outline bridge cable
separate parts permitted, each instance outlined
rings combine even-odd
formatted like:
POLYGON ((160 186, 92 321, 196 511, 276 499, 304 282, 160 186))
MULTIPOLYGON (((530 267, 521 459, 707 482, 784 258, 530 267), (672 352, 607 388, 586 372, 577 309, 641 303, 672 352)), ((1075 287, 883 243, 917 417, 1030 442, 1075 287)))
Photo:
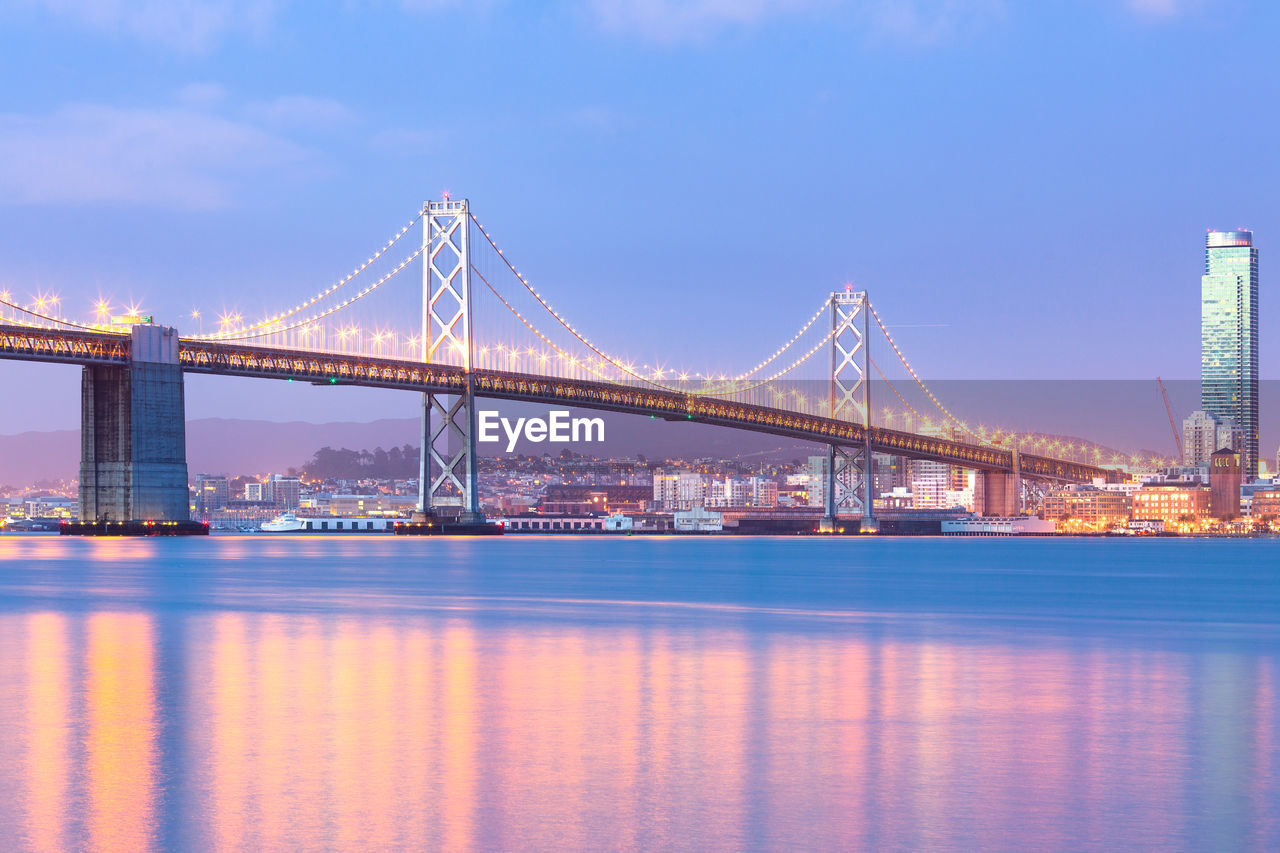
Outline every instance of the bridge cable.
MULTIPOLYGON (((241 330, 237 330, 233 333, 220 334, 214 341, 234 341, 254 339, 282 333, 305 327, 329 316, 361 299, 380 287, 403 270, 420 256, 429 247, 421 246, 389 272, 376 281, 342 302, 291 325, 267 329, 251 334, 241 334, 241 330)), ((209 336, 192 339, 211 340, 209 336)))
MULTIPOLYGON (((484 227, 472 213, 468 215, 489 244, 502 260, 504 264, 546 311, 573 336, 603 359, 612 364, 620 370, 641 380, 648 382, 646 378, 637 374, 623 363, 605 353, 593 344, 566 319, 556 311, 514 266, 484 227)), ((775 360, 800 339, 822 315, 831 302, 829 297, 793 337, 772 354, 750 370, 730 380, 732 382, 739 382, 749 378, 775 360)), ((695 392, 697 396, 720 396, 733 393, 739 393, 741 389, 722 386, 714 391, 695 392)), ((806 360, 802 359, 789 367, 788 371, 806 360)))
MULTIPOLYGON (((276 315, 276 316, 247 327, 202 335, 192 336, 192 339, 209 340, 229 340, 240 339, 231 336, 269 326, 296 315, 321 301, 349 283, 366 270, 389 250, 399 242, 402 237, 422 219, 423 214, 419 212, 415 217, 363 263, 349 274, 326 289, 300 303, 293 309, 276 315)), ((272 330, 273 333, 282 330, 272 330)))
MULTIPOLYGON (((64 318, 49 315, 29 309, 5 299, 0 299, 0 303, 27 315, 60 325, 68 326, 78 329, 96 332, 104 332, 112 334, 127 334, 124 332, 118 332, 102 326, 86 325, 64 318)), ((28 323, 16 317, 6 318, 17 325, 30 328, 50 328, 36 323, 28 323)))
POLYGON ((926 385, 915 370, 910 364, 896 343, 871 303, 867 301, 867 307, 890 346, 908 372, 917 384, 943 415, 962 430, 983 444, 990 446, 996 446, 985 438, 976 433, 947 409, 926 385))

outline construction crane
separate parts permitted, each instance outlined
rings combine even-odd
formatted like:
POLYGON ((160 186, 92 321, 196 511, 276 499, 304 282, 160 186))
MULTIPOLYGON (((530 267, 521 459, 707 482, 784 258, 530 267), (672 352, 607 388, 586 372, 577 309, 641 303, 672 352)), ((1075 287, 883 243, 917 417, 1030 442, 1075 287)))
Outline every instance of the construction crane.
POLYGON ((1160 377, 1157 377, 1157 382, 1161 393, 1168 417, 1170 426, 1174 436, 1175 442, 1178 452, 1178 457, 1180 461, 1185 458, 1184 449, 1181 436, 1177 428, 1166 389, 1160 377))

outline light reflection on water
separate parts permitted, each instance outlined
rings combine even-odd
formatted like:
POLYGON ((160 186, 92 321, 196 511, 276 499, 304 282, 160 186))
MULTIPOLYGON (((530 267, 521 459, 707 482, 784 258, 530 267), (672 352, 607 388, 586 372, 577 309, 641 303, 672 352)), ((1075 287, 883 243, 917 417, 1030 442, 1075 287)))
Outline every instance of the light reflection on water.
POLYGON ((1276 849, 1280 844, 1277 680, 1280 670, 1274 589, 1247 596, 1217 573, 1265 552, 1190 552, 1181 570, 1167 552, 1075 550, 1053 544, 955 543, 975 565, 1018 576, 1029 558, 1083 586, 1108 583, 1097 556, 1109 553, 1115 573, 1180 590, 1139 626, 1083 618, 1034 582, 993 595, 918 592, 955 585, 954 568, 937 568, 938 543, 712 542, 448 542, 229 539, 195 543, 10 539, 0 541, 0 816, 6 850, 721 849, 1276 849), (1216 613, 1212 626, 1195 625, 1189 613, 1216 613))

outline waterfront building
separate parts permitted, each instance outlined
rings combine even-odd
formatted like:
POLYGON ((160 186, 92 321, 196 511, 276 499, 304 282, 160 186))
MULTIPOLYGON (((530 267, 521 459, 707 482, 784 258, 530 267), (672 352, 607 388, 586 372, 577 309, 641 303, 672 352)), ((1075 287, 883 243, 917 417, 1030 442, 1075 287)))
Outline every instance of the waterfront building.
POLYGON ((266 489, 263 483, 257 482, 245 483, 244 490, 244 495, 243 499, 248 502, 258 503, 267 500, 264 496, 266 489))
POLYGON ((291 510, 299 508, 301 487, 300 480, 296 477, 277 474, 272 474, 264 484, 263 499, 270 501, 284 510, 291 510))
POLYGON ((1235 431, 1231 422, 1204 410, 1197 410, 1184 419, 1182 432, 1184 449, 1183 464, 1189 467, 1200 467, 1207 466, 1211 455, 1216 451, 1224 448, 1234 450, 1236 441, 1235 431))
POLYGON ((400 496, 380 494, 348 494, 344 495, 333 495, 328 499, 328 515, 348 517, 389 516, 408 517, 417 506, 417 498, 413 496, 400 496))
POLYGON ((720 513, 711 511, 700 506, 696 506, 690 509, 675 512, 673 521, 675 530, 681 532, 718 532, 723 530, 723 518, 720 513))
POLYGON ((812 507, 825 507, 827 495, 827 467, 828 461, 826 455, 809 456, 807 469, 808 505, 812 507))
POLYGON ((746 480, 735 477, 726 477, 713 480, 708 484, 706 506, 713 507, 741 507, 749 505, 750 487, 746 480))
POLYGON ((196 494, 195 501, 197 514, 203 516, 226 505, 230 497, 230 486, 229 477, 222 475, 197 474, 196 479, 196 494))
POLYGON ((1251 516, 1256 520, 1271 522, 1280 521, 1280 486, 1274 486, 1263 490, 1254 491, 1252 497, 1252 507, 1251 516))
POLYGON ((761 477, 750 477, 748 481, 750 492, 750 505, 754 507, 770 508, 778 506, 778 483, 772 479, 761 477))
POLYGON ((886 510, 895 511, 909 510, 913 508, 914 502, 914 497, 908 488, 903 486, 897 486, 887 492, 882 493, 880 497, 874 501, 874 507, 877 512, 886 510))
POLYGON ((910 491, 913 496, 913 509, 934 509, 949 508, 947 492, 950 484, 951 466, 943 462, 922 459, 909 462, 910 480, 910 491))
POLYGON ((607 485, 601 486, 570 484, 546 485, 540 505, 542 512, 548 514, 580 514, 598 513, 604 515, 621 512, 641 512, 648 508, 653 495, 653 487, 648 485, 607 485))
POLYGON ((1241 457, 1233 450, 1223 449, 1211 454, 1209 479, 1210 491, 1210 512, 1215 519, 1226 520, 1237 518, 1240 514, 1241 486, 1241 457))
POLYGON ((1206 267, 1201 282, 1202 319, 1201 390, 1201 409, 1222 419, 1230 421, 1238 436, 1232 447, 1242 453, 1242 469, 1250 481, 1257 476, 1259 456, 1258 424, 1258 253, 1252 242, 1252 232, 1245 230, 1211 231, 1206 236, 1206 267))
POLYGON ((603 520, 603 530, 613 532, 629 532, 633 529, 634 525, 633 519, 626 515, 618 513, 609 516, 603 520))
POLYGON ((1074 522, 1084 529, 1101 531, 1126 522, 1131 517, 1132 499, 1122 491, 1108 491, 1092 485, 1072 485, 1065 488, 1050 492, 1044 498, 1043 517, 1060 522, 1060 527, 1068 527, 1070 522, 1074 522))
POLYGON ((679 469, 655 469, 652 487, 654 503, 661 503, 662 508, 668 510, 687 509, 705 504, 707 496, 707 484, 703 475, 697 472, 679 469))
POLYGON ((1210 517, 1210 488, 1200 485, 1193 485, 1181 482, 1152 482, 1144 484, 1133 496, 1133 518, 1140 520, 1159 520, 1164 522, 1167 529, 1180 525, 1194 525, 1210 517))
POLYGON ((506 530, 511 532, 554 533, 598 531, 605 530, 606 518, 593 516, 548 516, 541 513, 495 519, 495 523, 501 524, 506 530))
POLYGON ((961 507, 970 511, 978 511, 981 506, 983 496, 982 485, 982 479, 976 470, 972 469, 951 466, 948 477, 948 486, 943 495, 942 508, 961 507))

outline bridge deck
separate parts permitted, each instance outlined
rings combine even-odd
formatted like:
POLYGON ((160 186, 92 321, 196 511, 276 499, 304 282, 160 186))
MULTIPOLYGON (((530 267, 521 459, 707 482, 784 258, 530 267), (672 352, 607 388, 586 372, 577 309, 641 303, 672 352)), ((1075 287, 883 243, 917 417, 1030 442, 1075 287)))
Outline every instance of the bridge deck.
MULTIPOLYGON (((854 423, 768 407, 651 388, 478 369, 472 373, 475 394, 480 397, 555 404, 699 422, 829 444, 860 446, 866 438, 863 426, 854 423)), ((314 382, 448 394, 465 390, 468 375, 461 367, 363 356, 182 340, 178 357, 185 372, 276 379, 300 379, 314 382)), ((106 332, 70 331, 0 326, 0 358, 84 364, 128 362, 130 343, 129 337, 106 332)), ((981 470, 1012 471, 1015 463, 1012 451, 873 426, 869 431, 872 451, 918 459, 929 459, 981 470)), ((1118 472, 1092 465, 1028 454, 1018 454, 1019 473, 1029 478, 1077 482, 1100 478, 1115 482, 1118 472)))

